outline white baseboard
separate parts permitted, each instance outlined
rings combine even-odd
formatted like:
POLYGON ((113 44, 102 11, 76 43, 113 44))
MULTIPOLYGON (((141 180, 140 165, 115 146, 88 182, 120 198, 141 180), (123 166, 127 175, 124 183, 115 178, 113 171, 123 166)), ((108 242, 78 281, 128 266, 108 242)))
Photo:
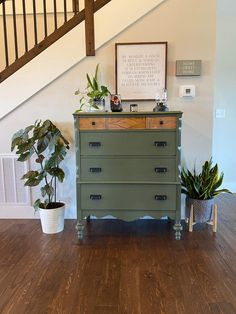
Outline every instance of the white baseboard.
POLYGON ((0 219, 37 219, 39 218, 39 214, 35 212, 32 206, 20 206, 0 205, 0 219))

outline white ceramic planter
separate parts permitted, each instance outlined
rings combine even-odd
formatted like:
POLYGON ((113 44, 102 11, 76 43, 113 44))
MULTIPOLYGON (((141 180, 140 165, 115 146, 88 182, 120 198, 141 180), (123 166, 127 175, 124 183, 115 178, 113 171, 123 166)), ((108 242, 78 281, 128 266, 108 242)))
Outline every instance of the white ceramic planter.
POLYGON ((41 209, 41 207, 39 211, 40 213, 41 224, 43 232, 43 233, 50 234, 58 233, 64 230, 64 219, 65 205, 62 206, 57 208, 51 209, 41 209))

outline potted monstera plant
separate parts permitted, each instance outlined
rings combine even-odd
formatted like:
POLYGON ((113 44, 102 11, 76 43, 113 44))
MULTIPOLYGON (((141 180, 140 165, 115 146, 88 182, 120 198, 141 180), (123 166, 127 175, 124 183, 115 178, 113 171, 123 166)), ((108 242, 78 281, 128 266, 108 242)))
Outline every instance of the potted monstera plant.
POLYGON ((84 106, 86 105, 88 106, 90 111, 98 110, 103 111, 105 110, 105 97, 111 94, 107 87, 99 83, 98 76, 99 68, 99 64, 97 64, 94 75, 92 78, 87 72, 86 76, 87 80, 87 86, 84 92, 80 91, 79 89, 75 91, 75 95, 79 96, 80 107, 79 108, 76 112, 78 112, 82 111, 84 106))
POLYGON ((181 179, 182 191, 186 196, 186 215, 189 219, 191 204, 194 208, 194 222, 206 222, 211 220, 212 216, 212 210, 214 203, 214 197, 224 192, 231 193, 228 189, 219 189, 223 181, 224 175, 222 171, 219 176, 218 165, 212 165, 212 159, 208 160, 210 161, 205 161, 200 172, 198 174, 195 168, 191 171, 188 169, 183 168, 181 172, 181 179))
POLYGON ((33 124, 28 126, 24 129, 20 130, 13 135, 11 145, 11 151, 16 150, 16 154, 20 155, 17 160, 23 162, 29 159, 33 160, 31 166, 36 167, 24 174, 22 178, 25 182, 24 185, 32 187, 40 185, 40 189, 42 198, 36 199, 33 205, 35 210, 39 210, 43 232, 46 233, 56 233, 62 231, 64 228, 64 216, 65 204, 62 202, 57 200, 57 182, 63 182, 65 174, 60 165, 64 159, 69 149, 69 143, 62 134, 58 127, 56 127, 49 119, 44 121, 37 121, 33 124))

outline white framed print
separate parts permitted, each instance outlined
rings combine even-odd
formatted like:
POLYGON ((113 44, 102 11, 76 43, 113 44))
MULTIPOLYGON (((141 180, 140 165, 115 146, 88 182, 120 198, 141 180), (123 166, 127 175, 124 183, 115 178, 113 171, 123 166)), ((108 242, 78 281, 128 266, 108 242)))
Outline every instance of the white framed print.
POLYGON ((157 90, 166 88, 167 66, 167 42, 143 42, 139 43, 115 43, 116 65, 116 93, 121 95, 122 100, 126 101, 137 100, 154 100, 157 90))

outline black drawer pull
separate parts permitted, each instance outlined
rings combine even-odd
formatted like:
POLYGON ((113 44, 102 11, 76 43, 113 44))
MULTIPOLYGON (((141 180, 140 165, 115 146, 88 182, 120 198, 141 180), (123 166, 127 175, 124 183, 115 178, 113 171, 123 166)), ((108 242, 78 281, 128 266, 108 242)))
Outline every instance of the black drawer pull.
POLYGON ((166 173, 167 172, 167 168, 165 167, 156 167, 155 170, 156 173, 166 173))
POLYGON ((159 200, 162 201, 167 200, 167 196, 165 195, 155 195, 155 200, 159 200))
POLYGON ((88 170, 93 173, 98 173, 102 171, 103 170, 99 167, 92 167, 88 170))
POLYGON ((162 125, 164 124, 164 121, 162 120, 160 120, 159 124, 162 125))
POLYGON ((89 142, 89 146, 92 147, 100 147, 101 146, 101 142, 89 142))
POLYGON ((94 126, 96 125, 96 122, 94 121, 93 120, 91 124, 94 126))
POLYGON ((101 200, 102 199, 102 195, 97 194, 99 195, 95 194, 91 194, 90 197, 91 200, 101 200))
POLYGON ((167 142, 165 141, 155 141, 154 144, 156 147, 163 147, 167 146, 167 142))

